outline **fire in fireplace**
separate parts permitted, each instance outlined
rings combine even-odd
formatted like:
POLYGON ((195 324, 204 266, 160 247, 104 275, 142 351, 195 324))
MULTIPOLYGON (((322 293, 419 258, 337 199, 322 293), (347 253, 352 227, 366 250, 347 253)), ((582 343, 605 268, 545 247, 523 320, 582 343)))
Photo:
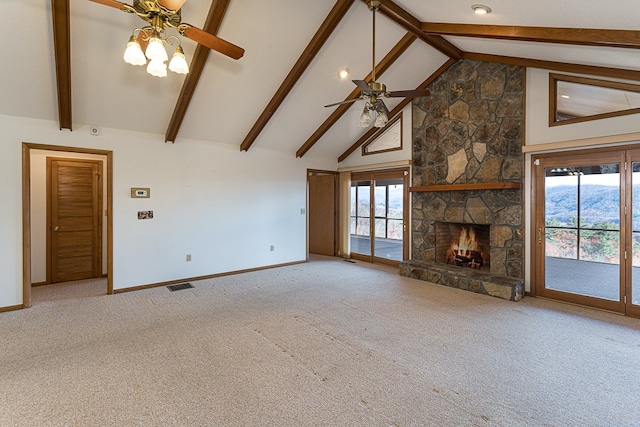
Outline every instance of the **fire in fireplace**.
POLYGON ((468 268, 479 269, 489 269, 489 264, 490 249, 489 226, 487 225, 449 223, 440 222, 436 224, 436 261, 468 268))

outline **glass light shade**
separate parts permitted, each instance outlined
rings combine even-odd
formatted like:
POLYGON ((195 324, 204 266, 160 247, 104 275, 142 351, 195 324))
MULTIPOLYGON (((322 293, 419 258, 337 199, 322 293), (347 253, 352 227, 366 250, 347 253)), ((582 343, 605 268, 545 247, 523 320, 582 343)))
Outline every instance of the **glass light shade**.
POLYGON ((374 125, 374 126, 379 128, 383 127, 387 124, 388 120, 387 114, 383 111, 379 111, 376 118, 374 125))
POLYGON ((370 126, 372 121, 372 110, 369 110, 368 106, 365 106, 363 111, 360 117, 359 126, 364 128, 370 126))
POLYGON ((145 65, 147 61, 139 43, 136 38, 132 35, 129 40, 123 58, 126 63, 139 66, 145 65))
POLYGON ((168 60, 168 56, 164 47, 163 43, 160 38, 156 37, 151 37, 145 53, 147 58, 151 60, 158 60, 163 62, 168 60))
POLYGON ((175 51, 171 60, 169 64, 169 70, 176 73, 181 74, 186 74, 190 71, 182 48, 178 46, 175 51))
POLYGON ((149 63, 147 67, 147 72, 152 75, 158 77, 166 77, 167 75, 167 71, 165 62, 160 60, 152 59, 149 63))

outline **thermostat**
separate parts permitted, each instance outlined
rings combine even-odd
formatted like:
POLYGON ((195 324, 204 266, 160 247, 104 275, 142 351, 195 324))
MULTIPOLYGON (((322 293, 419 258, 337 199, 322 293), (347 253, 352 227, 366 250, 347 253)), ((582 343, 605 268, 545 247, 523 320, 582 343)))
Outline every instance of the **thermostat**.
POLYGON ((131 197, 134 198, 150 198, 150 189, 148 188, 131 188, 131 197))

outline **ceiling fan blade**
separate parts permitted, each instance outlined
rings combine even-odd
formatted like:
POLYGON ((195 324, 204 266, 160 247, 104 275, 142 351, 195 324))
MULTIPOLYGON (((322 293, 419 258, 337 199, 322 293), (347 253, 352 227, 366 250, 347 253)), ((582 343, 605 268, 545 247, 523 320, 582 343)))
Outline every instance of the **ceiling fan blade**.
POLYGON ((362 94, 367 94, 371 93, 371 89, 365 80, 352 80, 353 83, 357 85, 357 87, 364 93, 362 94))
POLYGON ((181 9, 186 0, 157 0, 158 3, 162 6, 170 10, 177 11, 181 9))
POLYGON ((323 106, 326 107, 331 107, 339 105, 347 104, 355 102, 361 99, 359 98, 355 98, 357 99, 352 99, 334 103, 327 105, 323 106))
POLYGON ((422 90, 412 90, 392 91, 387 93, 386 96, 389 97, 401 97, 410 98, 428 96, 430 93, 430 91, 426 89, 422 90))
POLYGON ((108 6, 120 9, 125 11, 129 11, 128 7, 130 7, 130 6, 124 3, 114 0, 89 0, 106 6, 108 6))
POLYGON ((189 24, 181 23, 179 27, 186 27, 180 32, 190 39, 195 41, 204 46, 237 60, 244 55, 244 49, 237 46, 229 42, 195 27, 194 27, 189 24))

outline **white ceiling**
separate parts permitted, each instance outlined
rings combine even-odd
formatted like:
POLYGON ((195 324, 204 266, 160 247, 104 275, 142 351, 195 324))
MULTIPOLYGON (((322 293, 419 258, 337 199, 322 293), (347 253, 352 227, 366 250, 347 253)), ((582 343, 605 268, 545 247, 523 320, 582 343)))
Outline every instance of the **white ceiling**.
MULTIPOLYGON (((215 52, 210 55, 176 140, 186 138, 240 145, 333 6, 336 0, 298 0, 292 1, 232 0, 218 35, 246 50, 244 57, 235 61, 215 52)), ((71 0, 71 59, 73 126, 92 125, 158 134, 158 142, 162 143, 185 77, 171 73, 164 79, 152 77, 142 68, 123 63, 122 53, 133 28, 144 25, 138 17, 86 0, 71 0)), ((350 81, 340 81, 335 74, 344 65, 351 69, 353 79, 363 79, 371 70, 371 13, 363 2, 357 0, 253 145, 295 153, 333 110, 322 105, 343 100, 355 87, 350 81)), ((6 40, 0 46, 4 66, 0 71, 0 114, 58 121, 55 67, 50 0, 2 0, 6 40)), ((472 14, 471 6, 477 0, 395 0, 397 4, 423 22, 436 22, 616 29, 634 30, 638 25, 640 3, 636 0, 618 0, 614 3, 591 0, 540 0, 534 1, 486 0, 494 12, 482 17, 472 14)), ((452 37, 445 37, 463 51, 640 70, 640 50, 452 37)), ((418 39, 379 80, 390 90, 413 89, 446 61, 447 57, 418 39)), ((307 154, 338 157, 366 131, 357 126, 362 106, 358 101, 307 154)), ((407 32, 379 13, 376 24, 377 63, 407 32)), ((182 10, 182 20, 202 28, 212 0, 188 0, 182 10)), ((185 38, 183 45, 188 61, 192 57, 195 43, 185 38)), ((390 98, 386 104, 391 110, 399 100, 390 98)))

